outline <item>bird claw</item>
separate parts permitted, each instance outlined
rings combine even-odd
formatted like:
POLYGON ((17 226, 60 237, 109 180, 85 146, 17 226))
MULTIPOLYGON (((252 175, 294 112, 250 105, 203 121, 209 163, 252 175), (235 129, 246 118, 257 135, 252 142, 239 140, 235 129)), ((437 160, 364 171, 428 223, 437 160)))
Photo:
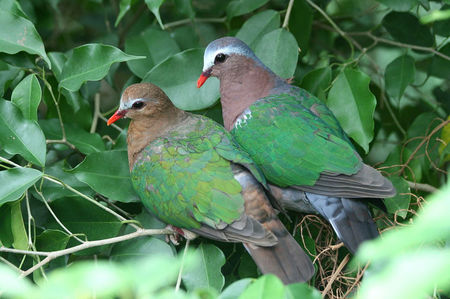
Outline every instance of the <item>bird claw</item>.
POLYGON ((166 242, 168 243, 170 242, 176 246, 180 243, 182 237, 183 237, 188 240, 192 240, 196 238, 197 234, 194 233, 185 229, 181 228, 171 225, 167 225, 166 228, 174 231, 174 233, 169 235, 166 235, 166 242))

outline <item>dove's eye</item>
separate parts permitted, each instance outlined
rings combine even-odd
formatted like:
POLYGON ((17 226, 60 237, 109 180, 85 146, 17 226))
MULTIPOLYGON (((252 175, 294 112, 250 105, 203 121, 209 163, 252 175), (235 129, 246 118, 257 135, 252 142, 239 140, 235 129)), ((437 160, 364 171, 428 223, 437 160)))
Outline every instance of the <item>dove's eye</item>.
POLYGON ((143 101, 137 101, 133 103, 132 106, 133 109, 141 109, 145 105, 143 101))
POLYGON ((214 62, 215 64, 219 63, 223 63, 226 59, 227 57, 228 56, 222 53, 220 53, 216 55, 215 58, 214 62))

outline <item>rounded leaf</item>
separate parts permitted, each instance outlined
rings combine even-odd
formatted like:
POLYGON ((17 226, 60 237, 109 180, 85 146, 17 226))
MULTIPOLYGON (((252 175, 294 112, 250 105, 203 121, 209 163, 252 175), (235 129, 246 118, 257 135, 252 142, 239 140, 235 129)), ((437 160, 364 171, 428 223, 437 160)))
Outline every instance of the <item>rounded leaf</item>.
POLYGON ((346 69, 338 75, 329 93, 328 97, 327 104, 339 121, 345 132, 363 148, 366 153, 368 152, 369 144, 373 138, 374 132, 374 123, 373 116, 376 104, 376 99, 369 89, 370 78, 361 71, 353 69, 346 69))
POLYGON ((50 68, 51 66, 50 61, 46 54, 43 42, 32 22, 25 18, 8 11, 0 10, 0 52, 11 54, 15 54, 21 51, 41 56, 50 68))
POLYGON ((289 29, 295 37, 299 46, 301 50, 300 55, 303 56, 307 53, 311 32, 313 17, 313 12, 309 5, 307 4, 305 0, 296 0, 293 5, 291 15, 289 19, 289 29))
POLYGON ((203 54, 204 50, 200 49, 190 49, 170 57, 156 66, 147 73, 143 80, 145 82, 150 82, 160 87, 177 107, 183 110, 199 110, 213 105, 219 97, 219 81, 215 78, 209 78, 201 88, 197 88, 197 80, 201 73, 203 65, 203 54))
POLYGON ((223 274, 221 273, 221 269, 225 262, 225 257, 222 251, 214 245, 202 243, 195 251, 200 257, 200 262, 183 272, 182 276, 183 282, 187 289, 191 291, 195 289, 203 287, 206 288, 213 288, 220 292, 223 287, 225 282, 223 274))
POLYGON ((234 0, 229 3, 226 10, 228 19, 230 19, 236 16, 246 14, 260 7, 268 2, 268 0, 234 0))
POLYGON ((291 33, 283 29, 278 29, 264 35, 255 45, 255 53, 261 60, 267 66, 275 73, 282 78, 289 78, 293 76, 296 68, 298 57, 298 46, 295 38, 291 33))
POLYGON ((39 179, 42 177, 43 173, 35 169, 22 167, 16 168, 0 171, 0 181, 2 185, 0 189, 0 207, 3 203, 14 201, 21 197, 23 193, 39 179))
POLYGON ((126 39, 125 44, 125 49, 129 54, 146 56, 146 59, 138 60, 132 60, 126 62, 131 71, 138 77, 143 78, 150 69, 170 56, 179 52, 180 50, 174 39, 173 40, 168 32, 150 28, 137 35, 126 39))
POLYGON ((377 2, 379 2, 385 5, 395 11, 409 11, 413 6, 417 5, 419 1, 417 0, 377 0, 377 2))
POLYGON ((69 172, 76 174, 77 179, 89 185, 92 189, 114 201, 125 202, 139 201, 139 199, 134 191, 131 182, 128 165, 127 151, 107 151, 105 152, 95 152, 88 155, 83 162, 69 172))
POLYGON ((386 67, 385 76, 385 82, 386 90, 390 96, 398 100, 401 98, 407 86, 413 82, 415 77, 415 60, 411 56, 407 55, 402 55, 394 60, 386 67))
POLYGON ((110 45, 96 44, 87 44, 73 49, 72 53, 65 63, 61 75, 59 86, 60 88, 64 88, 70 91, 77 91, 85 81, 96 81, 102 79, 107 75, 110 68, 113 63, 143 58, 145 57, 129 55, 123 52, 119 49, 110 45))
POLYGON ((325 91, 329 88, 331 81, 331 67, 325 67, 323 68, 315 69, 306 74, 302 80, 301 87, 305 89, 316 96, 321 100, 325 100, 325 91))
POLYGON ((21 81, 16 87, 13 91, 11 97, 11 101, 21 110, 23 114, 26 119, 33 120, 37 121, 37 109, 40 103, 42 94, 41 88, 38 80, 34 74, 30 74, 21 81))
POLYGON ((258 40, 267 33, 268 33, 280 27, 280 14, 273 10, 266 10, 254 15, 246 21, 237 33, 236 37, 242 40, 248 45, 252 47, 254 42, 258 40))
POLYGON ((0 148, 11 154, 19 154, 29 161, 44 167, 45 163, 46 153, 46 144, 44 135, 38 124, 34 121, 29 120, 24 118, 20 110, 15 105, 8 101, 0 99, 0 148))
POLYGON ((285 298, 286 294, 285 288, 283 284, 279 278, 272 274, 262 276, 256 280, 241 294, 240 298, 266 299, 279 298, 285 298))
POLYGON ((428 27, 420 23, 417 17, 407 12, 391 12, 384 17, 382 21, 383 25, 393 38, 401 42, 410 44, 423 46, 428 47, 432 46, 434 42, 434 39, 428 27))

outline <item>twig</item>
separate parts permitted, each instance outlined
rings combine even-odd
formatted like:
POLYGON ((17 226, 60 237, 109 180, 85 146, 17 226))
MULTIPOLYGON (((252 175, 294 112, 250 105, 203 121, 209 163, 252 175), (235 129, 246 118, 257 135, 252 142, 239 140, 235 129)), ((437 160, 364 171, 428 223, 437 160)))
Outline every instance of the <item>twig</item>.
POLYGON ((377 42, 388 44, 404 48, 407 48, 425 52, 429 52, 441 57, 445 59, 450 61, 450 57, 440 52, 433 48, 403 43, 387 39, 373 35, 372 32, 368 31, 366 32, 350 32, 346 33, 349 35, 358 36, 366 36, 377 42))
POLYGON ((409 181, 407 181, 408 184, 410 188, 427 192, 432 193, 433 193, 439 190, 433 186, 429 185, 430 184, 417 183, 409 181))
POLYGON ((164 26, 164 30, 168 29, 169 28, 180 26, 191 23, 195 23, 195 22, 199 23, 203 22, 204 23, 222 23, 226 21, 226 17, 221 17, 223 18, 197 18, 191 19, 189 18, 165 24, 164 26))
POLYGON ((404 128, 401 125, 394 113, 390 105, 389 100, 385 100, 384 103, 389 113, 395 124, 400 131, 403 135, 404 136, 406 136, 406 132, 404 128))
POLYGON ((351 52, 351 56, 349 57, 353 57, 354 53, 354 44, 359 50, 363 50, 360 44, 347 35, 348 34, 340 29, 340 28, 321 8, 310 0, 306 0, 308 3, 310 5, 320 13, 331 25, 348 43, 350 47, 351 52))
MULTIPOLYGON (((55 105, 56 110, 57 112, 60 125, 61 129, 62 136, 61 140, 47 140, 46 142, 47 144, 54 143, 63 143, 67 144, 70 148, 75 149, 76 147, 71 143, 67 140, 66 132, 65 129, 58 101, 54 95, 52 87, 45 77, 45 69, 41 69, 43 73, 41 79, 44 83, 44 84, 47 88, 55 105)), ((60 93, 57 97, 59 98, 60 93)))
POLYGON ((22 273, 19 277, 25 277, 29 275, 52 260, 65 255, 80 251, 86 249, 100 246, 112 244, 132 239, 139 237, 146 236, 166 234, 171 234, 174 232, 169 229, 138 229, 137 231, 132 233, 116 237, 105 239, 92 241, 88 241, 82 244, 69 248, 57 251, 43 252, 18 250, 4 247, 0 247, 0 252, 6 252, 22 254, 33 255, 40 255, 47 257, 41 261, 22 273))
MULTIPOLYGON (((120 132, 123 132, 124 130, 115 124, 114 123, 109 125, 114 128, 120 132)), ((103 116, 104 115, 99 115, 99 118, 106 122, 107 124, 108 119, 103 116)))
MULTIPOLYGON (((128 220, 121 215, 117 213, 109 208, 103 205, 94 199, 80 192, 69 185, 65 184, 65 183, 54 178, 44 173, 43 178, 66 188, 72 192, 80 196, 89 201, 97 206, 113 215, 123 222, 128 222, 128 220)), ((139 231, 140 227, 132 223, 129 224, 139 231)))
POLYGON ((347 254, 344 258, 340 264, 334 272, 329 281, 327 285, 322 293, 322 296, 325 297, 326 295, 330 290, 334 281, 335 281, 337 277, 349 260, 349 254, 347 254))
POLYGON ((41 198, 43 202, 47 209, 53 217, 58 224, 62 227, 64 231, 81 243, 82 243, 86 242, 84 241, 79 238, 68 229, 59 219, 53 211, 49 205, 47 201, 42 192, 39 191, 36 186, 34 186, 35 190, 41 198))
POLYGON ((403 172, 406 167, 411 161, 423 145, 438 131, 450 123, 450 120, 445 120, 447 121, 444 121, 433 129, 431 133, 424 138, 423 139, 411 154, 408 159, 399 171, 400 174, 403 173, 403 172))
POLYGON ((183 268, 185 260, 186 253, 188 249, 190 240, 188 239, 186 239, 186 242, 182 258, 181 265, 179 271, 176 285, 175 290, 175 292, 178 292, 180 287, 181 283, 183 268))
POLYGON ((0 161, 6 163, 15 167, 20 167, 18 168, 22 167, 22 166, 15 163, 7 159, 0 156, 0 161))
POLYGON ((288 5, 286 13, 282 27, 283 28, 287 28, 289 24, 290 15, 291 13, 294 2, 294 0, 290 0, 288 5))
POLYGON ((101 114, 100 109, 100 93, 96 93, 95 95, 94 102, 94 113, 92 122, 90 130, 90 134, 95 133, 97 127, 98 119, 101 114))

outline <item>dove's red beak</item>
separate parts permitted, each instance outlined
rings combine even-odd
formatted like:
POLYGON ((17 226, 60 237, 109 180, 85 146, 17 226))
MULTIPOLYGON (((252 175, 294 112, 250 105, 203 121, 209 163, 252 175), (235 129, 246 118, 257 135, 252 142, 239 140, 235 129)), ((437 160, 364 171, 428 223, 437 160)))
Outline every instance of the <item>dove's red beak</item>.
POLYGON ((197 82, 197 87, 200 88, 210 76, 211 75, 211 71, 209 68, 209 70, 202 72, 202 73, 199 78, 197 82))
POLYGON ((120 119, 124 117, 127 111, 128 110, 118 110, 108 119, 107 124, 108 126, 120 119))

